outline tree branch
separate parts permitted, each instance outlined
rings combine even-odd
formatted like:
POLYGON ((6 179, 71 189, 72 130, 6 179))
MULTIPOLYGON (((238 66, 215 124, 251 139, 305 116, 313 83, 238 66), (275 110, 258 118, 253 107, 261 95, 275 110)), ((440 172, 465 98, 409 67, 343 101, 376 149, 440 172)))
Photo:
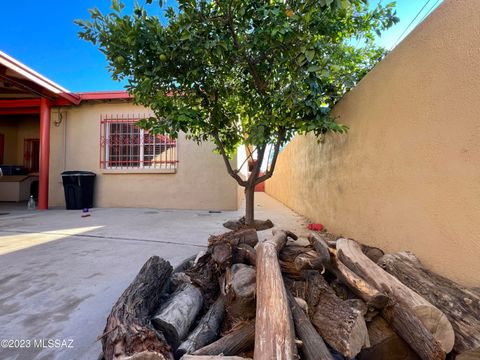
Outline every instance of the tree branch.
POLYGON ((278 138, 276 143, 274 147, 274 153, 271 165, 270 164, 270 169, 268 169, 266 173, 262 176, 257 178, 255 182, 255 186, 256 185, 260 183, 263 182, 272 177, 275 167, 279 152, 281 144, 282 144, 285 136, 285 131, 283 130, 279 130, 278 134, 278 138))
MULTIPOLYGON (((265 84, 258 73, 255 63, 251 57, 247 54, 243 54, 247 62, 249 69, 254 81, 255 88, 260 95, 264 96, 266 95, 265 88, 265 84)), ((241 49, 237 34, 236 33, 234 28, 232 12, 231 8, 231 4, 229 2, 227 12, 227 25, 234 45, 236 49, 240 51, 241 49)))
POLYGON ((231 167, 230 161, 225 151, 223 144, 220 139, 218 132, 214 132, 213 134, 214 140, 215 138, 215 143, 221 154, 225 163, 228 172, 231 177, 235 179, 240 186, 245 187, 247 186, 247 181, 243 180, 238 174, 238 171, 233 170, 232 165, 231 167))

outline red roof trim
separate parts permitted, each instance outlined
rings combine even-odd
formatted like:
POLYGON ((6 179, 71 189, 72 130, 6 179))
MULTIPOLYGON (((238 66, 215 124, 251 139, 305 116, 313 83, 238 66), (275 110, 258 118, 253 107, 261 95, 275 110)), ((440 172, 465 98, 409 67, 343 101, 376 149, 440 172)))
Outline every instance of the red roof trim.
POLYGON ((81 101, 96 100, 102 100, 125 99, 130 99, 134 98, 130 95, 129 95, 127 91, 101 91, 97 92, 83 92, 75 94, 80 97, 81 101))
POLYGON ((0 50, 0 64, 6 67, 15 72, 20 74, 29 80, 44 88, 50 92, 64 99, 73 104, 78 105, 81 99, 75 94, 70 93, 69 91, 47 78, 15 59, 0 50))

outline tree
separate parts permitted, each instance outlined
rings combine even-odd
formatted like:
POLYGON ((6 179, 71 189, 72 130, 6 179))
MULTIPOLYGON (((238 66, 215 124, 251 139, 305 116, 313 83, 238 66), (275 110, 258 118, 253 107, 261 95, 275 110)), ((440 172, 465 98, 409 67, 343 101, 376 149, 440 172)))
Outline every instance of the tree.
POLYGON ((246 225, 254 224, 254 187, 272 176, 280 147, 295 135, 312 132, 318 137, 330 132, 346 133, 347 127, 336 122, 330 114, 332 106, 369 71, 386 52, 374 45, 374 36, 397 22, 393 3, 371 9, 365 0, 178 0, 178 8, 168 7, 161 0, 159 5, 169 22, 163 25, 158 16, 150 16, 145 8, 136 4, 132 15, 123 14, 124 5, 117 0, 113 0, 111 13, 105 15, 95 8, 90 10, 91 20, 76 20, 81 29, 78 36, 97 45, 106 56, 113 79, 127 81, 127 88, 137 103, 151 108, 156 116, 140 121, 140 126, 175 137, 181 132, 197 142, 212 140, 223 159, 229 174, 246 190, 246 225), (257 152, 257 159, 248 178, 244 179, 229 161, 240 144, 251 146, 257 152), (262 176, 260 172, 264 157, 270 144, 273 154, 269 168, 262 176))

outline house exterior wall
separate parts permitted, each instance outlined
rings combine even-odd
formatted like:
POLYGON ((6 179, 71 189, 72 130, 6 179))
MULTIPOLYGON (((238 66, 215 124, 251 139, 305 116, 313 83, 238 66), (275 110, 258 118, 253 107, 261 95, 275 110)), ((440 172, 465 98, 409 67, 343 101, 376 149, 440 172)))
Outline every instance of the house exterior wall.
POLYGON ((16 164, 24 164, 24 139, 39 139, 40 135, 40 129, 39 120, 38 116, 30 116, 23 119, 18 119, 17 134, 17 144, 16 153, 17 157, 16 164))
POLYGON ((330 231, 391 251, 412 250, 430 269, 467 285, 480 286, 480 102, 478 97, 480 89, 480 0, 446 0, 443 4, 416 29, 363 79, 334 109, 334 114, 351 129, 346 136, 329 135, 324 143, 318 144, 314 136, 297 136, 280 155, 274 177, 266 185, 267 192, 291 208, 315 222, 323 223, 330 231))
POLYGON ((7 117, 2 117, 0 120, 0 133, 4 134, 4 158, 3 164, 8 165, 17 165, 16 160, 17 162, 17 124, 15 120, 8 119, 7 117))
POLYGON ((214 210, 237 210, 237 184, 227 173, 223 161, 219 155, 212 152, 213 144, 208 143, 200 145, 186 139, 182 134, 177 141, 179 162, 176 173, 170 174, 163 173, 127 172, 114 172, 101 169, 99 164, 100 144, 100 114, 142 114, 149 111, 129 103, 104 103, 90 104, 86 103, 77 107, 62 109, 63 119, 59 126, 55 126, 56 114, 52 114, 51 140, 49 202, 50 206, 65 206, 61 174, 65 170, 83 170, 92 171, 97 174, 95 188, 94 204, 98 207, 135 207, 214 210))

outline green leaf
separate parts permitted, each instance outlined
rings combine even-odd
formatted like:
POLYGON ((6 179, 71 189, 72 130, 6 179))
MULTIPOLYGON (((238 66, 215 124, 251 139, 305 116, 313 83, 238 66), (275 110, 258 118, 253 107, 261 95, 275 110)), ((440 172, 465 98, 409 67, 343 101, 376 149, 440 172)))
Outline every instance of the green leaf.
POLYGON ((308 50, 305 52, 305 56, 309 63, 310 62, 313 60, 313 59, 315 55, 315 51, 313 50, 308 50))

